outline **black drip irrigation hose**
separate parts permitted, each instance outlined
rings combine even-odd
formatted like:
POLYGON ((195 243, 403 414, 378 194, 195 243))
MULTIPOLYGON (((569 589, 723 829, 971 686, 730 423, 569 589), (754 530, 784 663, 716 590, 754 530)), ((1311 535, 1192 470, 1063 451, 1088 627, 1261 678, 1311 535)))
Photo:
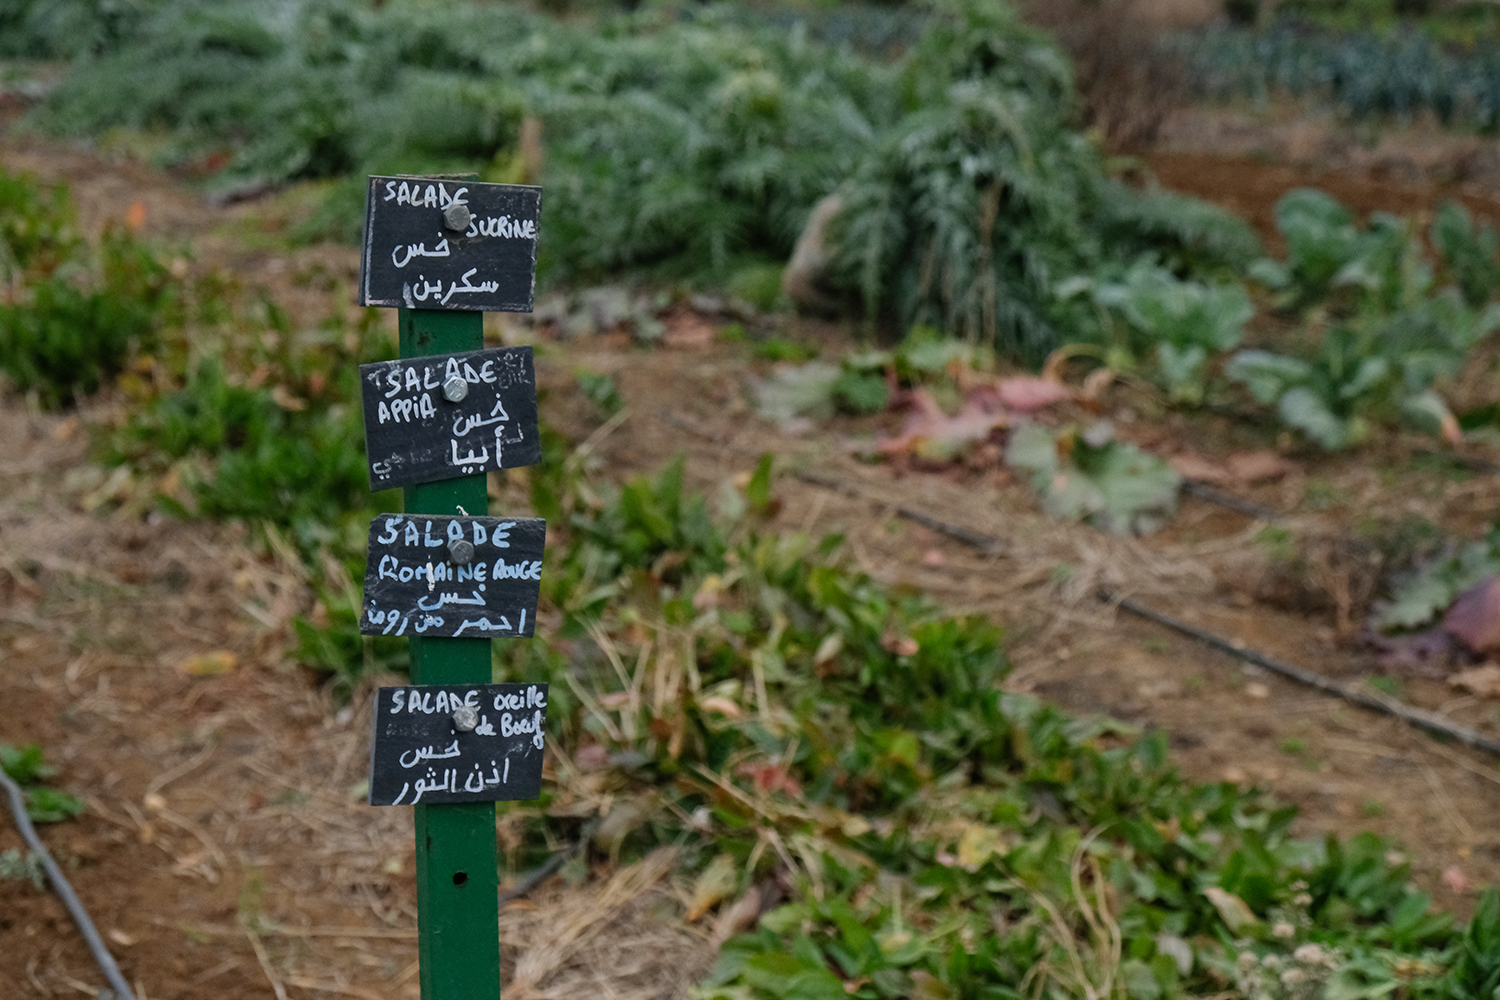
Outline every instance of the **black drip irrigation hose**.
MULTIPOLYGON (((1351 688, 1319 673, 1282 662, 1140 604, 1109 589, 1098 590, 1100 600, 1129 613, 1175 631, 1229 655, 1362 708, 1396 718, 1436 736, 1447 738, 1500 758, 1500 745, 1442 716, 1375 693, 1351 688)), ((897 515, 942 533, 966 545, 991 553, 1002 550, 1003 541, 947 522, 911 508, 896 507, 897 515)), ((1277 512, 1218 490, 1196 480, 1184 480, 1182 491, 1259 519, 1274 520, 1281 516, 1277 512)), ((865 498, 857 489, 817 475, 793 471, 789 474, 803 482, 853 498, 865 498)), ((673 426, 721 444, 715 437, 676 418, 672 413, 663 410, 660 418, 673 426)))
POLYGON ((1378 694, 1349 687, 1320 673, 1285 663, 1145 606, 1106 588, 1101 588, 1098 595, 1101 600, 1128 613, 1175 631, 1212 648, 1282 677, 1318 690, 1365 709, 1394 717, 1432 734, 1449 738, 1500 758, 1500 744, 1480 736, 1476 731, 1449 721, 1439 715, 1378 694))
POLYGON ((24 795, 19 785, 0 769, 0 785, 7 793, 12 813, 19 831, 31 852, 40 859, 48 880, 70 914, 113 992, 102 990, 96 993, 96 1000, 135 1000, 134 995, 87 913, 60 869, 35 831, 26 810, 24 795))
POLYGON ((1259 520, 1274 521, 1281 519, 1283 515, 1276 510, 1218 489, 1200 480, 1184 479, 1178 489, 1183 493, 1259 520))

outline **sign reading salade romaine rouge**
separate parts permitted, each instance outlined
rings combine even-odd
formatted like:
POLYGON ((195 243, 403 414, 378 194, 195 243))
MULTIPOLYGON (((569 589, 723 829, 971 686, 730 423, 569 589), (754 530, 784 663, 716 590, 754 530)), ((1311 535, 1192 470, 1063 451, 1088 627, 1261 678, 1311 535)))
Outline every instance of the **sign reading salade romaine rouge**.
POLYGON ((360 631, 368 635, 476 638, 533 636, 546 530, 545 520, 539 518, 382 514, 371 522, 360 631))
POLYGON ((433 178, 369 176, 359 298, 359 304, 416 309, 529 312, 533 303, 541 187, 433 178))
POLYGON ((378 689, 372 748, 369 799, 371 805, 405 805, 485 801, 516 801, 533 799, 539 796, 543 758, 547 684, 509 684, 479 685, 430 685, 378 689))
POLYGON ((540 460, 535 380, 531 347, 527 346, 385 361, 360 367, 370 484, 373 490, 431 482, 500 469, 532 465, 540 460))

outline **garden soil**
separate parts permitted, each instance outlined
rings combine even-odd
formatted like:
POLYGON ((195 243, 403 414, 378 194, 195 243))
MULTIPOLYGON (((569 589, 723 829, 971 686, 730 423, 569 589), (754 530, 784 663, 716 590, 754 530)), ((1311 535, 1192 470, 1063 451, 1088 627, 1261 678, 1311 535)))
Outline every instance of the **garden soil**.
MULTIPOLYGON (((1169 735, 1175 762, 1190 778, 1256 784, 1301 807, 1300 834, 1378 832, 1405 846, 1418 884, 1463 914, 1480 887, 1500 882, 1500 774, 1495 761, 1283 681, 1115 610, 1096 596, 1103 585, 1269 655, 1357 684, 1381 670, 1355 639, 1361 602, 1379 566, 1369 527, 1422 517, 1448 530, 1472 532, 1496 517, 1500 477, 1472 474, 1410 441, 1336 460, 1296 451, 1227 414, 1189 423, 1121 390, 1105 402, 1122 435, 1159 454, 1220 456, 1280 446, 1283 462, 1274 480, 1225 486, 1283 514, 1273 526, 1187 496, 1169 530, 1134 540, 1043 518, 1028 491, 990 460, 941 470, 860 463, 848 441, 891 426, 892 416, 789 434, 752 417, 745 382, 764 368, 743 346, 687 335, 647 350, 618 332, 566 341, 538 340, 545 418, 590 444, 603 475, 629 477, 685 452, 692 485, 708 491, 751 470, 762 451, 778 455, 778 530, 845 533, 849 557, 880 580, 924 590, 955 612, 983 613, 1008 628, 1012 689, 1169 735), (614 376, 628 412, 606 429, 574 388, 582 370, 614 376), (996 538, 983 552, 899 515, 906 508, 996 538), (814 473, 840 488, 816 487, 797 473, 814 473)), ((91 465, 88 426, 114 412, 107 397, 76 413, 44 414, 9 396, 0 409, 0 743, 41 743, 60 769, 54 783, 83 797, 87 812, 42 831, 141 998, 416 997, 415 896, 410 813, 362 805, 372 680, 341 705, 289 659, 290 621, 312 603, 302 568, 284 545, 250 547, 236 526, 172 521, 150 510, 156 487, 91 465)), ((707 929, 682 920, 684 892, 660 854, 617 872, 601 862, 576 886, 557 878, 501 912, 507 1000, 592 995, 629 999, 677 996, 713 962, 707 929)), ((191 268, 220 268, 267 290, 301 323, 349 308, 357 255, 344 247, 289 248, 283 235, 299 204, 292 195, 218 208, 167 176, 78 148, 14 137, 0 139, 2 163, 70 184, 87 227, 134 216, 146 237, 191 268)), ((0 998, 85 996, 103 982, 58 902, 22 880, 0 880, 0 998)), ((1288 187, 1316 182, 1360 207, 1407 211, 1433 204, 1440 191, 1193 153, 1149 159, 1161 183, 1223 201, 1265 229, 1273 201, 1288 187)), ((1402 697, 1498 737, 1500 702, 1462 695, 1435 678, 1402 678, 1402 697)), ((787 320, 792 335, 837 344, 850 332, 787 320)), ((519 512, 523 471, 494 479, 507 510, 519 512)), ((717 318, 682 313, 670 326, 694 331, 717 318)), ((0 821, 0 850, 21 845, 11 825, 0 821)), ((513 323, 492 328, 510 338, 541 336, 513 323)))

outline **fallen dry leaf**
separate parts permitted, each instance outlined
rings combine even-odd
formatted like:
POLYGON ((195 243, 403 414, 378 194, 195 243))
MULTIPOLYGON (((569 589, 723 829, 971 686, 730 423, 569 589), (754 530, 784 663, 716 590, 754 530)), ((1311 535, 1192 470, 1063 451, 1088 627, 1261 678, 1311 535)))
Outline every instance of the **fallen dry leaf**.
POLYGON ((739 776, 750 777, 758 790, 767 793, 782 791, 793 796, 801 796, 802 790, 799 783, 780 765, 766 762, 758 763, 747 762, 739 765, 735 772, 739 776))
POLYGON ((961 455, 972 445, 987 439, 993 431, 1010 425, 1008 413, 994 402, 986 403, 987 391, 977 390, 957 415, 949 417, 927 391, 918 388, 910 394, 911 411, 898 437, 880 439, 876 446, 886 454, 909 454, 919 458, 935 461, 948 461, 961 455))
POLYGON ((689 922, 697 920, 716 904, 733 892, 738 882, 739 870, 734 858, 728 854, 720 854, 713 859, 695 881, 690 906, 686 918, 689 922))
POLYGON ((1204 888, 1203 893, 1213 905, 1232 933, 1237 935, 1244 928, 1256 925, 1260 922, 1248 905, 1239 897, 1216 886, 1204 888))
POLYGON ((1217 463, 1203 456, 1193 452, 1184 452, 1171 456, 1168 460, 1169 465, 1184 479, 1200 481, 1215 484, 1222 484, 1228 477, 1227 470, 1217 463))
POLYGON ((1443 619, 1443 628, 1476 654, 1500 650, 1500 577, 1491 576, 1486 578, 1457 597, 1443 619))
POLYGON ((190 676, 211 676, 224 674, 233 671, 237 665, 237 655, 231 651, 225 650, 214 651, 186 656, 177 663, 177 670, 190 676))
POLYGON ((1230 474, 1239 483, 1248 485, 1263 482, 1276 481, 1295 471, 1296 465, 1275 452, 1267 450, 1235 453, 1227 456, 1225 463, 1230 474))
POLYGON ((1492 662, 1480 666, 1458 672, 1448 679, 1449 685, 1469 692, 1480 697, 1500 697, 1500 666, 1492 662))
POLYGON ((711 935, 711 944, 717 948, 731 937, 754 926, 760 911, 761 896, 758 888, 752 885, 741 898, 721 912, 714 924, 711 935))
POLYGON ((1071 390, 1058 382, 1048 379, 1026 376, 1001 379, 995 387, 999 403, 1014 411, 1027 412, 1045 407, 1071 398, 1071 390))
POLYGON ((914 638, 907 636, 897 636, 893 634, 889 634, 881 639, 881 645, 886 651, 896 655, 909 656, 915 655, 919 650, 919 644, 914 638))
POLYGON ((731 718, 738 718, 742 716, 743 712, 739 705, 730 699, 722 696, 711 696, 698 701, 699 707, 706 711, 716 712, 731 718))
POLYGON ((667 331, 661 341, 666 346, 679 349, 703 349, 713 344, 718 329, 697 315, 692 313, 674 315, 667 320, 667 331))
POLYGON ((1222 487, 1246 486, 1281 479, 1296 469, 1295 465, 1274 452, 1263 450, 1230 454, 1221 459, 1213 458, 1194 452, 1182 452, 1169 458, 1169 463, 1182 477, 1222 487))

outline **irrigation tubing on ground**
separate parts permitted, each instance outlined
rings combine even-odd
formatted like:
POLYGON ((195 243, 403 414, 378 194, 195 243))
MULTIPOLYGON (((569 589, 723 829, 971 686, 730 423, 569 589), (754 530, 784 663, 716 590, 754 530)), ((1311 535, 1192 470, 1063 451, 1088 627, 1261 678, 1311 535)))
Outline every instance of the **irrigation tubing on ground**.
MULTIPOLYGON (((1500 759, 1500 744, 1480 736, 1476 731, 1452 722, 1439 715, 1375 693, 1350 688, 1322 674, 1282 662, 1147 607, 1104 587, 1098 592, 1100 599, 1122 610, 1171 629, 1246 662, 1374 712, 1389 715, 1427 732, 1452 739, 1500 759)), ((1004 546, 1000 540, 946 522, 919 511, 898 506, 896 513, 973 547, 993 553, 1004 546)), ((1223 504, 1251 516, 1269 519, 1280 516, 1276 512, 1190 480, 1196 487, 1188 492, 1211 502, 1222 503, 1224 498, 1236 501, 1236 505, 1223 504)), ((861 495, 857 489, 814 474, 791 472, 795 479, 857 499, 861 495)), ((672 425, 721 444, 716 438, 664 411, 661 418, 672 425)))
POLYGON ((1107 588, 1100 588, 1100 599, 1124 611, 1180 633, 1208 646, 1285 678, 1334 696, 1368 710, 1392 716, 1431 733, 1450 738, 1500 758, 1500 745, 1479 735, 1476 731, 1449 721, 1439 715, 1375 693, 1351 688, 1320 673, 1282 662, 1173 617, 1154 610, 1107 588))
MULTIPOLYGON (((36 833, 26 809, 24 794, 20 786, 0 768, 0 786, 5 789, 16 824, 30 851, 40 858, 48 880, 73 919, 118 1000, 135 1000, 134 995, 87 913, 60 869, 36 833)), ((96 994, 96 1000, 105 1000, 105 993, 96 994)))

